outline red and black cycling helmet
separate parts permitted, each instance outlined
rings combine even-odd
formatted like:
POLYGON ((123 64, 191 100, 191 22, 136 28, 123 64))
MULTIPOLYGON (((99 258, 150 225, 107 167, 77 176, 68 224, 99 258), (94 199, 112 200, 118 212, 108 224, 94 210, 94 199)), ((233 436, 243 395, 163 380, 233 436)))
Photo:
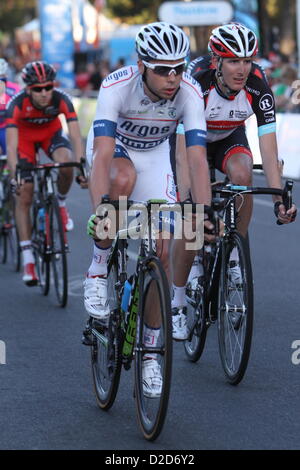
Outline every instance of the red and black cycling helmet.
POLYGON ((56 75, 56 71, 53 66, 45 62, 41 61, 34 62, 30 62, 23 68, 22 73, 22 78, 25 84, 30 86, 32 85, 41 84, 47 82, 54 82, 56 75))
POLYGON ((254 32, 243 25, 239 23, 231 23, 214 28, 210 37, 208 47, 213 54, 222 58, 252 58, 257 54, 258 48, 258 43, 257 38, 254 32))

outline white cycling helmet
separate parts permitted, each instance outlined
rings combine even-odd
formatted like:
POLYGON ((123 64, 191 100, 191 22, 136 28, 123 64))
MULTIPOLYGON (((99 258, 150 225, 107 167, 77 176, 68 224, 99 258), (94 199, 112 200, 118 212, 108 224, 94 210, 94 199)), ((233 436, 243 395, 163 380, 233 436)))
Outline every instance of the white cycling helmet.
POLYGON ((173 60, 184 59, 189 53, 189 39, 182 29, 175 25, 164 22, 154 22, 141 28, 136 37, 136 49, 139 57, 144 60, 173 60))
POLYGON ((211 52, 216 55, 223 58, 237 58, 252 57, 256 55, 258 50, 258 42, 255 33, 240 23, 231 23, 229 24, 223 25, 213 29, 209 42, 208 47, 211 52))
POLYGON ((7 74, 8 68, 8 64, 6 60, 2 58, 0 58, 0 75, 2 75, 6 76, 7 74))

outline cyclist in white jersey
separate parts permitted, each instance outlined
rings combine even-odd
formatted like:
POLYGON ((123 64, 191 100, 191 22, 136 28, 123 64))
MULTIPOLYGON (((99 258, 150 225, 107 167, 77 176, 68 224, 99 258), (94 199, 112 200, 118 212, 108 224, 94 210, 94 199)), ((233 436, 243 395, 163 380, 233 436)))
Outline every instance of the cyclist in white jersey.
MULTIPOLYGON (((210 205, 211 199, 208 166, 206 156, 206 125, 204 115, 204 105, 200 86, 188 75, 184 73, 185 59, 189 51, 189 41, 184 32, 175 25, 157 22, 143 27, 137 35, 136 48, 138 55, 137 66, 124 67, 110 74, 103 82, 100 89, 96 114, 87 145, 87 157, 92 165, 90 180, 90 190, 94 209, 107 194, 113 200, 118 199, 120 195, 127 196, 131 199, 141 201, 156 198, 176 201, 176 194, 170 162, 169 142, 168 138, 176 128, 178 121, 183 121, 186 129, 187 155, 190 169, 191 189, 194 202, 210 205)), ((84 301, 87 313, 94 318, 103 319, 108 318, 107 296, 106 263, 111 241, 106 240, 99 243, 95 241, 93 258, 84 284, 85 288, 84 301)), ((144 391, 150 396, 160 395, 162 382, 159 365, 154 357, 143 363, 144 391)), ((168 273, 168 251, 165 242, 160 259, 168 273)), ((95 216, 91 216, 87 229, 94 235, 95 216)), ((151 342, 155 334, 150 327, 148 337, 151 342)), ((186 255, 183 250, 180 255, 184 264, 186 255)))

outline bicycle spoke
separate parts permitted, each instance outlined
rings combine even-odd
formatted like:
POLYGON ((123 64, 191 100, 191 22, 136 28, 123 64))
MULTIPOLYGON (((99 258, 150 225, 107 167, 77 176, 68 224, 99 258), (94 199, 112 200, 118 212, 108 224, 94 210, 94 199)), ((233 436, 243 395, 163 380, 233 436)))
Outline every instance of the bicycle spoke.
POLYGON ((230 243, 225 242, 224 256, 219 293, 219 347, 222 364, 226 375, 231 384, 238 384, 242 379, 247 367, 250 351, 252 334, 253 314, 253 298, 252 275, 249 252, 244 239, 239 234, 235 233, 230 243), (231 259, 233 251, 235 249, 235 259, 234 264, 236 271, 233 271, 233 267, 231 259))
POLYGON ((121 369, 121 354, 122 344, 118 317, 119 307, 119 300, 116 288, 116 284, 118 279, 118 267, 117 262, 111 265, 108 275, 108 301, 111 313, 110 317, 106 325, 96 322, 97 326, 92 327, 93 340, 91 350, 91 358, 94 388, 98 404, 102 409, 107 410, 113 405, 117 392, 119 384, 121 369))
POLYGON ((135 351, 135 386, 137 410, 139 423, 146 439, 153 440, 160 434, 166 415, 170 390, 172 350, 171 324, 169 287, 163 270, 158 259, 154 258, 146 263, 147 269, 142 270, 140 281, 139 300, 139 320, 137 328, 137 337, 135 351))

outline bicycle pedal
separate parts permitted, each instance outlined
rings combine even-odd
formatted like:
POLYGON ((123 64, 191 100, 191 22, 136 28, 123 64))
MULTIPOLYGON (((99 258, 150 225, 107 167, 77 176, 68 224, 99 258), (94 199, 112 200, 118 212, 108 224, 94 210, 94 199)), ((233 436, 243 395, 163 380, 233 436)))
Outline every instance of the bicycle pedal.
POLYGON ((81 341, 83 345, 88 346, 92 346, 93 342, 92 337, 92 333, 90 328, 86 328, 83 332, 81 341))

